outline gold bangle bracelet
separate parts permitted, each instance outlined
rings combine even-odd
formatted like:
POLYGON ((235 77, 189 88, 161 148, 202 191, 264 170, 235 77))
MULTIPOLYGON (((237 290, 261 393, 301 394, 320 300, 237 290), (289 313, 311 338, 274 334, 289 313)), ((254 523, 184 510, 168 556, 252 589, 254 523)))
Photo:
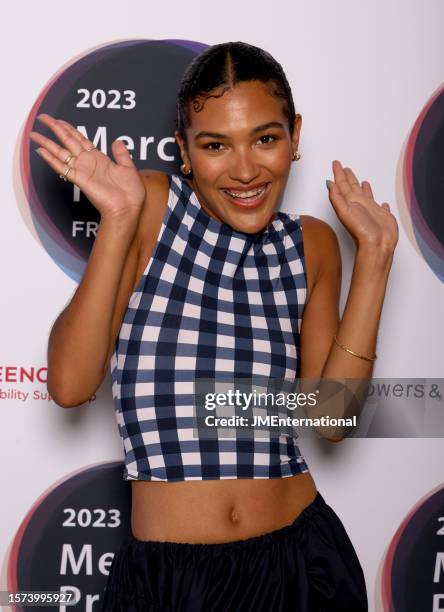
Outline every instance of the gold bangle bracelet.
POLYGON ((340 347, 347 352, 359 358, 369 361, 373 361, 377 359, 377 355, 375 353, 374 357, 369 357, 357 354, 340 343, 337 338, 335 333, 334 338, 334 340, 339 347, 340 347))

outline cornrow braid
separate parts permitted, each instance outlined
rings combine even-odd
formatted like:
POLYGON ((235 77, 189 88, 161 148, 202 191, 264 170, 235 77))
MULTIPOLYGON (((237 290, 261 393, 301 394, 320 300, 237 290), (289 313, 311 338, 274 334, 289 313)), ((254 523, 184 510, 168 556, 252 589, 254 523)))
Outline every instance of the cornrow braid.
POLYGON ((242 42, 228 42, 212 46, 194 58, 183 76, 177 99, 177 129, 182 138, 186 141, 185 129, 191 125, 190 105, 196 113, 201 110, 209 97, 220 97, 228 90, 234 87, 238 83, 256 80, 273 85, 273 94, 283 100, 284 106, 284 113, 288 121, 290 133, 294 130, 295 110, 291 89, 282 67, 269 53, 258 47, 242 42))

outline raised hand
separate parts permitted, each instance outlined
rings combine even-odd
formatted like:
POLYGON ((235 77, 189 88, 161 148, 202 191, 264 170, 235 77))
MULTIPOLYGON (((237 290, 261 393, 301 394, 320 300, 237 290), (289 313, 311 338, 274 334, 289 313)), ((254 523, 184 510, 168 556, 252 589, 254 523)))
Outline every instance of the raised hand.
POLYGON ((145 187, 140 175, 131 158, 125 144, 121 141, 113 141, 112 150, 115 162, 95 148, 92 142, 86 138, 70 124, 62 120, 58 120, 46 114, 42 114, 37 118, 45 125, 50 128, 61 144, 59 144, 37 132, 31 132, 30 139, 39 145, 37 152, 61 178, 76 184, 103 217, 116 217, 139 212, 145 197, 145 187))
POLYGON ((352 236, 358 246, 372 245, 389 254, 394 252, 398 239, 398 226, 395 217, 391 214, 389 204, 385 202, 380 205, 375 202, 372 190, 369 181, 363 181, 361 185, 353 172, 350 168, 344 168, 340 162, 335 160, 332 164, 335 181, 329 181, 329 195, 330 201, 339 219, 352 236))

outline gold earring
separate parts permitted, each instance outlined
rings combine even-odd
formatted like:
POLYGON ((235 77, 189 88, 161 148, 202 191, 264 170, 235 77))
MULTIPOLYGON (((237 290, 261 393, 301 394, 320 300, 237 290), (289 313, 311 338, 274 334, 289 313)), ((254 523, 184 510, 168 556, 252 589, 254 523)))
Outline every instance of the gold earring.
POLYGON ((180 168, 182 173, 185 175, 187 175, 191 174, 192 170, 190 167, 187 171, 187 167, 185 163, 183 163, 180 168))
POLYGON ((299 161, 301 157, 301 154, 297 151, 293 154, 292 161, 299 161))

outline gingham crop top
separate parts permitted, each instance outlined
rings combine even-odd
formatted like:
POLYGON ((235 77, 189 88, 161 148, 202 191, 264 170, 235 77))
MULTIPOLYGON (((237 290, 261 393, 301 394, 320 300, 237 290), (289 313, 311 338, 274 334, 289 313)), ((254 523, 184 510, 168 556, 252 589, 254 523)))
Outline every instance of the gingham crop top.
POLYGON ((130 299, 111 359, 112 388, 116 417, 125 455, 124 480, 178 481, 189 480, 286 477, 309 470, 292 436, 279 434, 246 439, 221 436, 202 440, 193 429, 193 382, 200 377, 217 377, 219 373, 293 380, 300 374, 299 336, 306 295, 306 276, 300 216, 277 212, 276 217, 262 232, 255 234, 242 233, 218 221, 203 210, 193 190, 180 176, 171 175, 168 203, 157 241, 143 276, 130 299))

